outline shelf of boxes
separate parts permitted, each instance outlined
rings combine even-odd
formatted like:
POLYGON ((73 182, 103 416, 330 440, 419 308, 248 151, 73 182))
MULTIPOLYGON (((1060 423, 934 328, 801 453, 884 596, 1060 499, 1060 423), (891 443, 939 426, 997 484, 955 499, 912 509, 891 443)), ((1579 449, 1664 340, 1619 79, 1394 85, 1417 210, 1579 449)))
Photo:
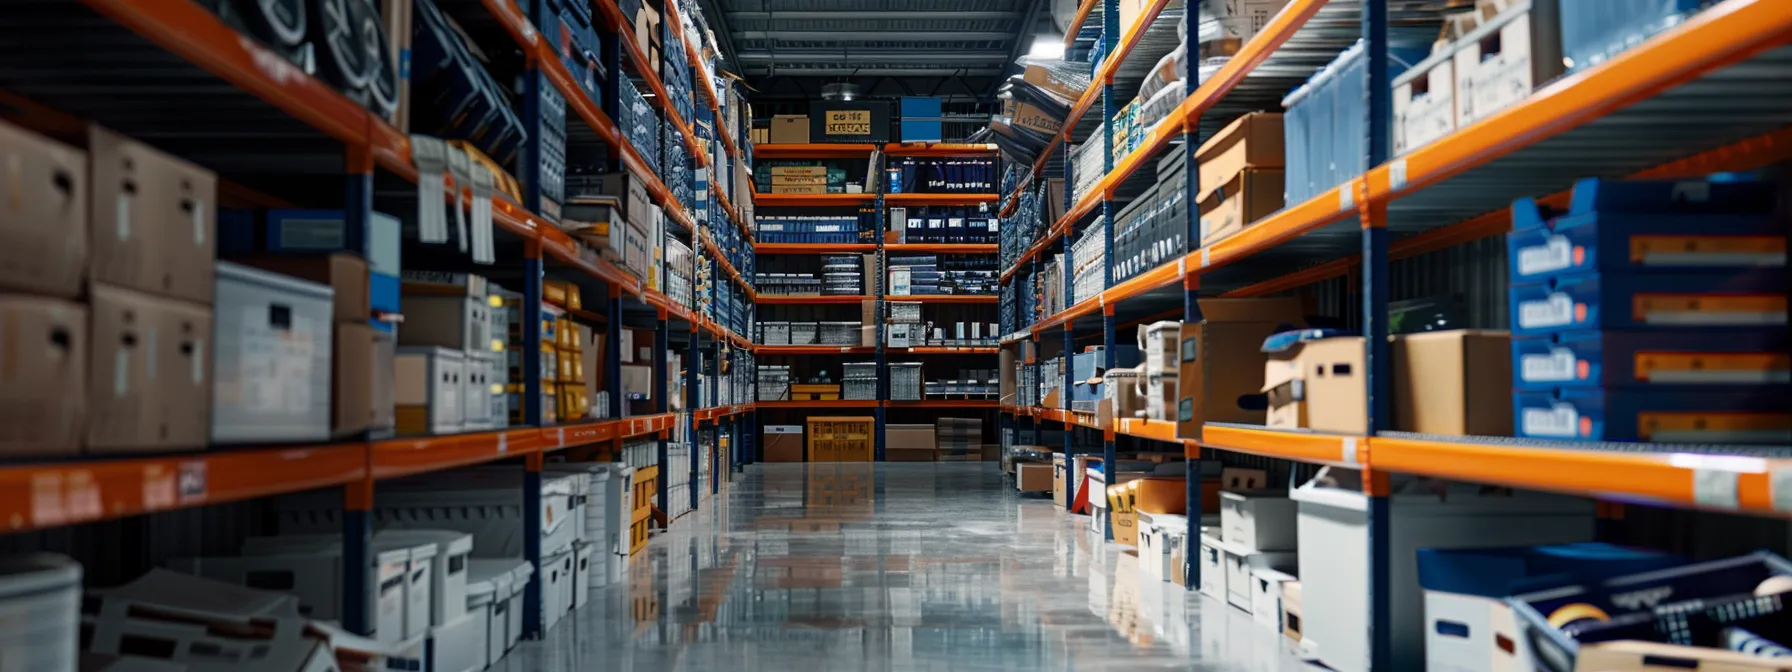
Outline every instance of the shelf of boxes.
MULTIPOLYGON (((331 161, 311 165, 343 165, 349 193, 372 203, 375 170, 427 187, 439 178, 444 193, 432 197, 471 216, 474 256, 481 254, 481 221, 488 212, 492 228, 526 252, 522 267, 541 272, 544 259, 557 275, 608 285, 619 296, 687 321, 707 339, 750 349, 752 343, 722 324, 696 317, 684 298, 672 299, 643 273, 593 250, 520 201, 537 197, 507 191, 517 182, 502 174, 494 194, 480 180, 462 181, 413 159, 422 148, 383 113, 290 65, 283 55, 232 29, 196 1, 93 0, 48 6, 8 25, 6 32, 52 34, 75 27, 119 47, 119 57, 167 65, 120 95, 148 95, 168 79, 206 96, 169 96, 158 120, 112 112, 103 82, 118 76, 111 65, 84 62, 81 67, 100 74, 93 87, 75 98, 13 77, 0 83, 29 129, 72 137, 86 127, 81 114, 105 107, 100 120, 128 131, 156 122, 163 134, 185 135, 220 102, 267 111, 206 128, 218 138, 288 137, 288 146, 319 139, 331 161)), ((8 531, 36 530, 337 487, 346 493, 345 525, 371 531, 366 507, 373 492, 395 480, 519 458, 536 470, 546 454, 669 433, 681 416, 661 412, 624 418, 511 425, 501 418, 482 428, 469 400, 467 422, 450 431, 385 439, 328 441, 328 432, 314 441, 288 436, 212 443, 200 438, 160 447, 37 458, 0 467, 0 483, 9 483, 0 501, 8 531)), ((560 95, 567 113, 610 147, 620 168, 642 182, 649 199, 726 264, 707 232, 698 227, 648 161, 590 96, 543 36, 510 0, 487 0, 458 11, 484 11, 533 66, 531 85, 560 95)), ((244 282, 283 284, 282 276, 268 272, 230 271, 220 263, 217 315, 225 320, 242 306, 226 304, 223 290, 244 282)), ((223 178, 246 165, 279 166, 288 155, 248 156, 214 150, 205 159, 223 166, 223 178)), ((754 410, 750 403, 688 413, 706 422, 734 423, 754 410)), ((689 127, 678 114, 666 115, 701 168, 707 161, 689 127)), ((471 287, 483 264, 472 264, 460 269, 470 306, 487 300, 471 287)), ((378 213, 336 211, 345 228, 362 225, 378 213)), ((370 634, 367 614, 343 613, 344 627, 370 634)), ((518 580, 515 597, 520 612, 525 591, 546 591, 539 581, 518 580)), ((606 324, 612 316, 584 309, 569 312, 587 323, 606 324)), ((352 553, 368 550, 366 540, 345 534, 338 546, 352 553)), ((234 201, 277 201, 233 185, 234 201)), ((463 359, 484 351, 485 343, 465 342, 463 359)), ((665 86, 647 72, 648 85, 665 101, 665 86)), ((726 204, 730 219, 746 234, 739 211, 726 204)), ((374 325, 394 322, 397 314, 374 314, 374 325)), ((203 208, 216 204, 209 192, 196 193, 203 208)), ((614 3, 593 3, 609 17, 617 11, 614 3)), ((733 267, 723 266, 737 284, 751 291, 733 267)), ((192 145, 170 142, 175 159, 192 145)), ((693 52, 694 47, 680 35, 676 51, 693 52)), ((527 323, 543 308, 522 306, 527 323)), ((714 108, 716 94, 705 80, 703 91, 714 108)), ((427 427, 444 427, 427 408, 427 427)), ((199 240, 211 243, 210 217, 199 240)), ((457 298, 426 291, 415 298, 457 298)), ((51 54, 48 67, 61 67, 63 58, 51 54)), ((729 133, 722 143, 740 154, 729 133)), ((271 425, 242 431, 275 432, 271 425)), ((541 496, 525 491, 519 501, 541 496)), ((520 619, 538 627, 542 619, 520 619)), ((432 195, 420 199, 427 211, 432 195)))
MULTIPOLYGON (((1395 57, 1350 45, 1357 37, 1388 46, 1393 27, 1426 21, 1405 5, 1289 0, 1161 119, 1060 214, 1045 215, 1033 240, 1003 240, 1005 309, 1018 298, 1023 310, 1004 316, 1002 345, 1023 369, 1019 395, 1001 400, 1006 444, 1046 423, 1101 431, 1099 445, 1065 431, 1063 450, 1115 459, 1115 443, 1187 457, 1187 503, 1213 495, 1196 471, 1203 460, 1262 465, 1261 457, 1365 475, 1338 490, 1364 512, 1353 539, 1326 537, 1328 558, 1345 564, 1350 596, 1318 578, 1307 589, 1303 623, 1321 661, 1340 670, 1488 663, 1457 649, 1447 661, 1422 642, 1410 549, 1388 541, 1388 513, 1398 528, 1413 476, 1596 499, 1601 517, 1630 503, 1692 511, 1792 517, 1787 497, 1792 417, 1766 400, 1784 385, 1784 225, 1751 172, 1792 159, 1792 98, 1774 94, 1731 103, 1759 74, 1792 70, 1792 6, 1756 0, 1657 3, 1607 16, 1576 3, 1543 20, 1525 12, 1544 4, 1479 3, 1477 12, 1428 24, 1449 26, 1431 50, 1379 74, 1374 63, 1395 57), (1173 141, 1187 149, 1187 198, 1210 194, 1221 154, 1257 141, 1235 133, 1241 114, 1285 104, 1278 157, 1241 163, 1237 172, 1286 168, 1288 201, 1242 217, 1236 233, 1203 236, 1203 217, 1220 199, 1176 213, 1188 240, 1146 270, 1064 300, 1072 278, 1043 272, 1070 239, 1116 225, 1106 204, 1150 172, 1173 141), (1487 354, 1499 363, 1433 384, 1399 374, 1419 344, 1476 338, 1474 331, 1388 337, 1389 284, 1408 292, 1398 259, 1434 264, 1471 250, 1503 253, 1498 300, 1511 309, 1482 321, 1513 326, 1487 354), (1126 417, 1105 421, 1102 413, 1039 406, 1040 393, 1081 385, 1053 354, 1096 343, 1113 353, 1115 333, 1179 318, 1181 352, 1164 375, 1202 381, 1172 394, 1160 411, 1133 413, 1140 399, 1096 398, 1096 409, 1124 406, 1126 417), (1325 297, 1345 291, 1365 305, 1366 337, 1346 342, 1331 334, 1274 334, 1270 323, 1249 327, 1219 299, 1262 299, 1295 293, 1325 297), (1415 430, 1410 399, 1464 399, 1487 374, 1513 376, 1467 408, 1513 410, 1503 429, 1475 431, 1474 409, 1453 429, 1415 430), (1716 296, 1738 312, 1722 346, 1650 315, 1716 296), (1349 394, 1319 392, 1301 366, 1332 356, 1369 376, 1334 382, 1349 394), (1529 27, 1539 51, 1481 58, 1490 35, 1514 39, 1511 26, 1529 27), (1662 235, 1707 255, 1702 262, 1650 262, 1662 235), (1314 108, 1327 96, 1352 99, 1339 82, 1380 87, 1367 104, 1314 108), (1213 400, 1238 394, 1269 394, 1271 411, 1240 412, 1213 400), (1340 55, 1291 96, 1319 45, 1340 55), (1690 367, 1730 385, 1660 387, 1690 367), (1265 383, 1274 374, 1310 384, 1297 404, 1265 383), (1441 129, 1414 125, 1420 109, 1440 102, 1451 123, 1441 129), (1309 164, 1324 150, 1335 167, 1361 161, 1367 170, 1319 175, 1309 164), (1577 352, 1556 389, 1540 361, 1577 352), (1213 336, 1226 328, 1262 331, 1252 338, 1213 336), (1559 325, 1545 308, 1570 296, 1559 325), (1606 359, 1584 354, 1589 343, 1607 343, 1606 359), (1340 119, 1370 130, 1338 136, 1340 119), (1039 311, 1035 292, 1060 301, 1039 311), (1464 101, 1466 80, 1483 85, 1464 101), (1292 62, 1302 75, 1287 83, 1292 62)), ((1175 583, 1206 592, 1216 567, 1190 561, 1175 583)), ((1081 101, 1095 100, 1123 57, 1110 52, 1081 101)), ((1711 649, 1659 646, 1659 654, 1687 661, 1716 659, 1711 649)), ((1040 191, 1049 148, 1017 189, 1040 191)), ((1597 651, 1634 665, 1627 652, 1582 642, 1581 665, 1597 651)), ((1133 39, 1165 3, 1144 3, 1143 17, 1118 39, 1133 39)), ((1298 491, 1302 547, 1308 533, 1309 485, 1298 491)), ((1543 523, 1505 543, 1546 543, 1543 523)), ((1281 309, 1275 324, 1300 325, 1299 307, 1281 309)), ((1198 529, 1155 530, 1194 545, 1198 529)), ((1004 205, 1005 216, 1034 199, 1017 191, 1004 205)), ((1590 534, 1594 501, 1554 511, 1584 513, 1590 534)), ((1066 143, 1081 111, 1073 112, 1052 147, 1066 143)), ((1545 624, 1533 629, 1554 644, 1568 639, 1545 624)), ((1113 10, 1088 1, 1079 13, 1109 12, 1113 10)), ((1097 530, 1115 530, 1104 512, 1097 530)), ((1437 539, 1419 546, 1472 543, 1437 539)))

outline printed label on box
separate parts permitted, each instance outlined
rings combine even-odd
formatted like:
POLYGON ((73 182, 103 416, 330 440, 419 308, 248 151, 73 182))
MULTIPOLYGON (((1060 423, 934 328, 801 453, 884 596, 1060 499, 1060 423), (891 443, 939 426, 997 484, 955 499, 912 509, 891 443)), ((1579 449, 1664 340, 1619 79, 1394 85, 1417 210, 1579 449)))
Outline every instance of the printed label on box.
POLYGON ((1578 361, 1572 350, 1565 348, 1551 348, 1547 354, 1527 354, 1520 358, 1521 382, 1566 382, 1575 380, 1578 361))
POLYGON ((311 387, 314 347, 312 322, 309 318, 289 313, 289 322, 284 325, 269 324, 269 315, 254 310, 244 315, 243 339, 239 361, 240 406, 244 409, 253 412, 304 413, 312 407, 311 387))
POLYGON ((1575 321, 1577 309, 1574 301, 1566 293, 1553 292, 1546 298, 1539 301, 1530 301, 1521 303, 1519 309, 1519 327, 1527 329, 1533 329, 1569 325, 1575 321))
POLYGON ((1528 436, 1574 438, 1579 436, 1580 417, 1578 412, 1571 404, 1556 404, 1549 408, 1524 408, 1521 420, 1521 433, 1528 436))
POLYGON ((871 112, 867 110, 831 110, 826 112, 825 133, 829 135, 863 136, 871 134, 871 112))
POLYGON ((1562 270, 1574 265, 1575 250, 1567 237, 1559 235, 1551 235, 1545 244, 1520 248, 1517 255, 1517 263, 1520 274, 1526 276, 1562 270))

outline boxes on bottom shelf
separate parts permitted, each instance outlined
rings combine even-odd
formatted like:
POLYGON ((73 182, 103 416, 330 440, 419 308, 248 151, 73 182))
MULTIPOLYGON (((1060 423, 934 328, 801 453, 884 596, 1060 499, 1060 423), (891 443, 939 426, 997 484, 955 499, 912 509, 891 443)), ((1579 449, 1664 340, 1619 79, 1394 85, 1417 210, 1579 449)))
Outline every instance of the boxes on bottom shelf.
POLYGON ((212 312, 210 307, 171 300, 103 284, 93 284, 89 304, 92 329, 87 371, 86 445, 89 452, 110 453, 199 448, 207 444, 212 428, 211 342, 213 337, 212 312), (186 374, 154 376, 155 370, 186 374))
POLYGON ((1175 539, 1186 536, 1189 520, 1186 516, 1170 514, 1147 514, 1139 516, 1139 534, 1137 550, 1141 575, 1162 582, 1169 581, 1172 573, 1181 571, 1180 565, 1171 567, 1171 548, 1176 545, 1175 539))
POLYGON ((456 433, 463 428, 465 408, 463 401, 467 363, 464 351, 438 347, 399 347, 396 354, 394 392, 396 429, 399 434, 406 435, 456 433))
POLYGON ((1297 550, 1296 505, 1285 490, 1228 490, 1220 493, 1222 539, 1227 543, 1244 549, 1268 551, 1297 550))
POLYGON ((1016 489, 1021 492, 1051 492, 1053 470, 1052 465, 1040 463, 1025 463, 1017 465, 1016 489))
MULTIPOLYGON (((1477 485, 1449 485, 1439 492, 1423 479, 1395 479, 1389 496, 1391 576, 1398 577, 1390 588, 1395 662, 1402 669, 1422 667, 1422 597, 1417 578, 1416 556, 1418 548, 1444 548, 1581 542, 1592 538, 1594 505, 1590 500, 1525 492, 1488 491, 1477 485)), ((1343 672, 1363 671, 1368 649, 1368 627, 1360 616, 1368 606, 1367 586, 1357 577, 1367 570, 1367 498, 1362 491, 1359 472, 1325 468, 1313 480, 1290 493, 1298 503, 1297 534, 1303 548, 1326 550, 1300 555, 1304 616, 1302 620, 1303 648, 1314 650, 1323 663, 1343 672)))
MULTIPOLYGON (((1361 376, 1364 369, 1364 339, 1355 335, 1304 340, 1292 340, 1279 350, 1269 353, 1262 378, 1262 391, 1267 397, 1269 407, 1265 425, 1278 428, 1303 428, 1349 434, 1361 434, 1366 431, 1367 393, 1361 376)), ((1327 332, 1309 330, 1322 336, 1327 332)), ((1282 334, 1278 339, 1294 334, 1282 334)))
MULTIPOLYGON (((341 546, 312 548, 309 552, 290 550, 285 554, 232 557, 182 558, 171 560, 167 565, 174 570, 240 586, 265 585, 271 580, 296 597, 303 613, 312 618, 335 620, 342 618, 343 564, 341 546)), ((398 642, 407 638, 405 592, 410 553, 408 549, 388 549, 374 554, 371 570, 374 579, 368 599, 374 606, 374 636, 382 642, 398 642)))
POLYGON ((1282 571, 1296 569, 1298 555, 1292 551, 1253 551, 1232 545, 1224 548, 1224 556, 1226 580, 1226 601, 1232 606, 1250 613, 1254 607, 1257 590, 1255 573, 1264 570, 1282 571))
POLYGON ((1295 577, 1283 570, 1293 568, 1255 567, 1251 571, 1251 580, 1252 602, 1249 610, 1255 623, 1265 628, 1278 633, 1282 632, 1286 614, 1283 606, 1286 587, 1295 581, 1295 577))

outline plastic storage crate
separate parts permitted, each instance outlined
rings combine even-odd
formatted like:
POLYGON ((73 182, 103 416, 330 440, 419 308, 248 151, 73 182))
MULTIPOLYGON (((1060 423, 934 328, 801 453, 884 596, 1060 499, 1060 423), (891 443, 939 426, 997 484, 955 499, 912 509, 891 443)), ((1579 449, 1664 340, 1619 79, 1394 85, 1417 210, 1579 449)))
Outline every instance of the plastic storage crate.
POLYGON ((790 345, 813 345, 817 343, 818 331, 818 324, 814 322, 791 322, 790 327, 790 345))
POLYGON ((843 399, 852 400, 877 400, 877 387, 878 379, 877 364, 873 362, 843 363, 843 399))
POLYGON ((818 341, 820 345, 859 346, 861 322, 821 322, 818 326, 818 341))
MULTIPOLYGON (((1288 205, 1299 204, 1364 173, 1367 154, 1365 145, 1367 112, 1363 94, 1367 72, 1366 47, 1359 40, 1283 100, 1286 157, 1285 200, 1288 205)), ((1426 50, 1395 47, 1390 49, 1388 65, 1390 79, 1397 77, 1410 65, 1426 58, 1426 50)))
POLYGON ((765 345, 791 345, 791 327, 789 322, 760 322, 761 332, 760 344, 765 345))
POLYGON ((331 431, 332 293, 330 287, 227 262, 217 262, 214 331, 216 348, 211 436, 215 443, 328 440, 331 431))
POLYGON ((757 375, 757 401, 782 401, 790 399, 790 366, 760 366, 757 375))
POLYGON ((1600 0, 1594 3, 1583 0, 1565 0, 1560 3, 1560 22, 1563 58, 1570 70, 1579 70, 1604 61, 1679 23, 1711 0, 1600 0))
POLYGON ((921 363, 892 363, 888 365, 891 384, 890 395, 891 400, 915 401, 922 400, 921 363))

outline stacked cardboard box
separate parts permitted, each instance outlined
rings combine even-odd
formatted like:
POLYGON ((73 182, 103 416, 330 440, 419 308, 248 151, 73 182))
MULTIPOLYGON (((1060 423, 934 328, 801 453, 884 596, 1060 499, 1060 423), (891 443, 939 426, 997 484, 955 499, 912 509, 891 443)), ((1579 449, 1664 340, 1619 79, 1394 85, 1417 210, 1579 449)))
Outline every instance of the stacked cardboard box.
POLYGON ((940 460, 981 460, 982 420, 977 418, 941 418, 935 422, 935 434, 940 460))
POLYGON ((1199 208, 1202 245, 1210 245, 1242 230, 1257 220, 1280 209, 1283 203, 1284 161, 1283 118, 1279 113, 1252 113, 1235 120, 1197 150, 1200 192, 1196 196, 1199 208))
POLYGON ((206 444, 211 423, 211 353, 215 178, 208 172, 104 129, 90 128, 86 152, 0 122, 0 149, 6 153, 15 193, 30 195, 0 204, 0 227, 9 243, 0 250, 0 300, 0 323, 5 324, 13 365, 0 368, 0 392, 7 410, 0 422, 11 429, 0 442, 0 454, 73 455, 83 448, 92 453, 145 452, 200 448, 206 444), (157 370, 193 372, 191 376, 151 376, 157 370))
POLYGON ((888 424, 886 428, 886 460, 893 462, 934 462, 938 456, 935 425, 919 424, 888 424))
POLYGON ((500 381, 510 378, 511 365, 504 360, 505 349, 494 327, 507 321, 493 316, 501 310, 493 305, 493 287, 478 275, 414 272, 406 273, 401 304, 407 320, 399 331, 396 380, 398 432, 407 434, 455 432, 489 427, 504 422, 491 414, 496 410, 492 397, 501 392, 500 381))

